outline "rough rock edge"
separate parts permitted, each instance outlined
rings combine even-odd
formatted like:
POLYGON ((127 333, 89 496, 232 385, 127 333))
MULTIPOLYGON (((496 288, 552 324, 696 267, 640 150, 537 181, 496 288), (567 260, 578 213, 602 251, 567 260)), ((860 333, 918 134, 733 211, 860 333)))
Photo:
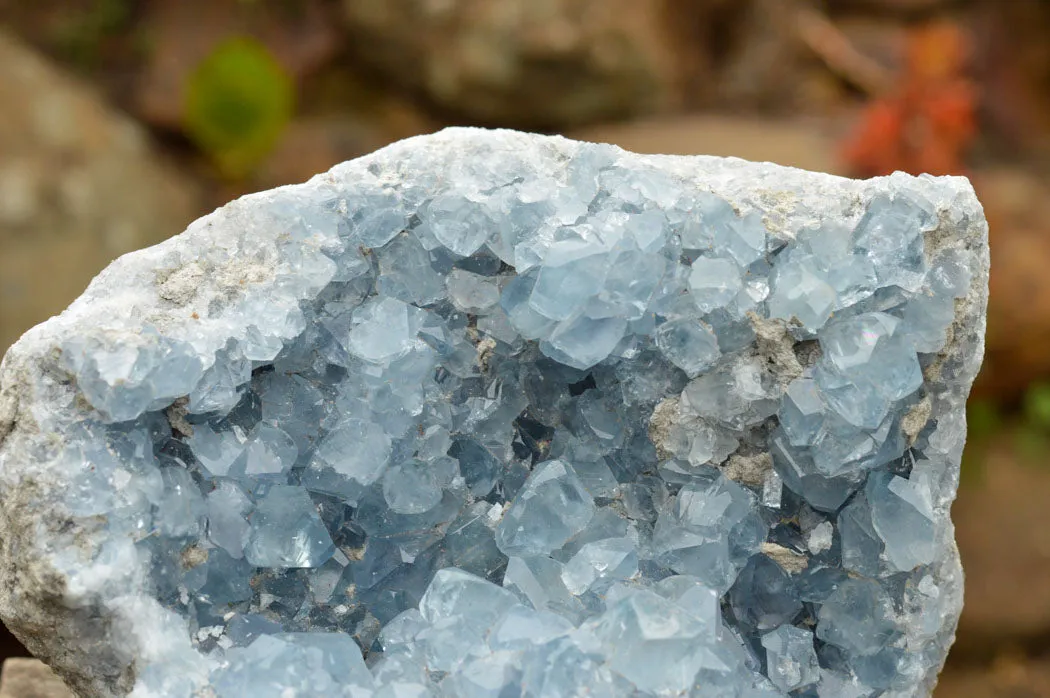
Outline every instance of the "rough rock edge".
MULTIPOLYGON (((217 270, 206 269, 196 294, 188 293, 183 283, 177 270, 199 257, 193 251, 213 246, 230 246, 233 234, 221 224, 235 223, 269 195, 269 191, 239 199, 190 225, 185 233, 162 244, 126 255, 107 267, 63 314, 29 331, 8 352, 0 366, 0 568, 0 616, 33 653, 48 663, 80 696, 127 696, 135 682, 137 659, 174 657, 181 649, 157 604, 140 593, 71 598, 67 579, 48 559, 70 520, 60 499, 66 484, 50 473, 48 458, 61 441, 61 415, 77 404, 75 385, 57 365, 60 340, 80 331, 118 336, 147 319, 169 336, 186 336, 191 319, 213 299, 224 301, 248 287, 272 280, 279 260, 228 261, 217 270), (173 270, 159 280, 159 268, 173 270), (34 385, 29 375, 41 376, 34 385)), ((901 173, 864 182, 732 158, 634 155, 618 149, 620 162, 654 167, 690 185, 724 196, 740 211, 760 210, 772 235, 790 240, 799 226, 823 216, 857 218, 865 199, 904 184, 936 199, 952 198, 943 211, 941 225, 926 239, 929 251, 956 244, 972 250, 977 262, 968 296, 959 303, 951 339, 932 375, 934 400, 946 392, 965 399, 983 357, 988 268, 987 227, 972 187, 965 178, 910 177, 901 173)), ((423 149, 435 156, 458 158, 502 150, 534 149, 536 158, 555 168, 579 147, 565 138, 475 129, 452 129, 399 142, 365 157, 338 166, 304 184, 275 190, 307 193, 372 172, 393 181, 401 177, 400 157, 423 149)), ((951 607, 961 610, 962 574, 957 552, 946 560, 938 580, 956 600, 951 607)), ((935 666, 910 695, 929 695, 940 668, 935 666)), ((953 638, 958 612, 946 632, 953 638)), ((253 231, 274 238, 273 230, 253 231)), ((90 532, 81 541, 90 548, 90 532)))
POLYGON ((752 455, 745 455, 738 453, 731 455, 722 467, 723 472, 727 478, 736 482, 758 488, 762 487, 768 475, 773 470, 773 460, 771 454, 766 451, 752 455))
POLYGON ((763 542, 760 547, 760 552, 768 557, 776 563, 783 569, 790 574, 799 574, 807 568, 809 559, 806 555, 799 553, 778 544, 769 542, 763 542))

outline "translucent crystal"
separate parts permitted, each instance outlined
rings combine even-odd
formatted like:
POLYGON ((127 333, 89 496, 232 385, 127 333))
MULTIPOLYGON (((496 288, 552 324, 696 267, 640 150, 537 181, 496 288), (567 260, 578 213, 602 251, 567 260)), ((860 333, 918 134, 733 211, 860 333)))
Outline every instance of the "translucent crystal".
POLYGON ((884 550, 887 561, 892 568, 898 571, 908 571, 919 566, 932 563, 936 556, 936 537, 933 507, 928 485, 921 477, 913 480, 892 475, 880 473, 870 477, 866 489, 867 498, 871 508, 871 526, 884 543, 884 550))
POLYGON ((771 316, 789 320, 795 318, 805 327, 812 330, 819 328, 828 320, 837 301, 837 294, 826 277, 810 259, 804 258, 798 260, 791 258, 782 265, 776 267, 771 282, 771 291, 769 301, 769 309, 771 316))
POLYGON ((493 226, 490 218, 484 209, 475 205, 465 197, 449 194, 437 196, 420 210, 421 217, 437 241, 459 256, 468 256, 477 251, 488 237, 493 226))
POLYGON ((739 570, 764 537, 765 525, 757 515, 754 496, 743 487, 718 474, 683 486, 669 508, 661 513, 655 527, 653 545, 662 562, 678 573, 693 575, 712 588, 724 591, 731 585, 739 570))
POLYGON ((787 692, 816 683, 820 678, 820 669, 813 643, 813 635, 810 631, 789 625, 783 625, 762 636, 762 645, 765 649, 769 676, 774 685, 782 691, 787 692))
POLYGON ((436 506, 441 501, 443 487, 452 480, 454 473, 442 473, 432 464, 414 458, 393 466, 386 471, 383 478, 383 488, 384 498, 392 511, 402 514, 417 514, 422 513, 436 506))
POLYGON ((397 237, 375 254, 378 258, 379 275, 376 281, 377 288, 386 296, 408 303, 417 301, 427 303, 436 301, 444 297, 444 280, 440 274, 431 267, 429 253, 414 235, 404 234, 397 237))
POLYGON ((197 535, 202 529, 202 519, 206 511, 203 497, 188 471, 176 466, 161 468, 160 474, 163 484, 163 492, 157 504, 157 509, 152 522, 161 535, 180 537, 197 535))
POLYGON ((234 468, 238 475, 257 478, 272 477, 280 481, 297 461, 298 449, 293 439, 281 429, 266 423, 260 423, 250 434, 245 445, 242 468, 234 468))
POLYGON ((619 316, 629 320, 637 320, 642 318, 668 270, 668 260, 645 251, 628 249, 618 253, 596 298, 589 303, 586 311, 589 316, 597 318, 619 316))
POLYGON ((470 621, 484 627, 489 627, 507 611, 518 604, 517 598, 510 592, 475 576, 454 568, 448 568, 438 572, 419 603, 420 612, 423 618, 432 625, 443 620, 462 617, 468 617, 470 621))
POLYGON ((195 224, 186 235, 114 263, 67 312, 25 335, 0 366, 0 518, 22 533, 0 572, 0 608, 12 628, 55 626, 41 647, 87 696, 122 692, 140 698, 340 696, 347 698, 545 698, 673 696, 720 698, 926 696, 945 657, 961 606, 961 581, 949 517, 965 433, 964 402, 981 356, 987 261, 983 217, 965 181, 901 175, 861 182, 733 161, 633 156, 616 148, 507 132, 454 130, 398 144, 300 185, 244 197, 195 224))
POLYGON ((361 419, 349 418, 335 425, 321 441, 315 453, 315 458, 310 467, 322 468, 327 467, 364 485, 374 483, 386 468, 392 452, 392 439, 381 429, 376 428, 361 419))
POLYGON ((740 266, 747 266, 764 254, 766 247, 766 230, 760 217, 753 213, 741 217, 723 200, 716 196, 708 195, 701 197, 699 204, 703 224, 710 230, 713 244, 716 249, 723 250, 733 257, 740 266))
POLYGON ((252 504, 248 496, 237 485, 230 481, 219 481, 214 489, 206 496, 208 535, 210 541, 225 550, 236 559, 242 557, 250 529, 247 517, 252 508, 252 504))
POLYGON ((604 283, 609 263, 607 250, 595 240, 584 238, 573 238, 554 243, 548 251, 550 262, 543 265, 531 294, 529 302, 531 309, 552 320, 567 320, 579 311, 589 299, 597 295, 604 283))
POLYGON ((614 669, 640 690, 657 694, 672 694, 689 690, 696 675, 704 667, 723 668, 714 648, 718 640, 718 628, 691 615, 675 604, 646 589, 629 593, 594 622, 593 632, 614 669))
POLYGON ((458 568, 497 583, 502 581, 507 564, 507 557, 496 547, 494 535, 494 506, 482 501, 465 509, 450 523, 446 536, 450 563, 458 568))
POLYGON ((910 291, 916 290, 922 282, 924 267, 923 253, 924 243, 923 232, 933 222, 931 212, 927 207, 906 196, 882 196, 874 198, 853 233, 853 243, 858 250, 866 254, 873 263, 880 283, 885 286, 896 285, 910 291))
POLYGON ((700 311, 705 314, 719 308, 723 308, 733 301, 742 288, 741 272, 732 260, 726 259, 700 257, 692 263, 689 278, 690 293, 700 311))
POLYGON ((255 373, 252 383, 253 392, 258 396, 262 419, 278 427, 293 438, 300 453, 308 453, 317 439, 325 413, 325 398, 317 386, 299 375, 272 372, 255 373))
POLYGON ((497 480, 501 469, 501 463, 484 445, 473 439, 465 439, 461 438, 454 441, 448 451, 449 455, 457 459, 460 471, 471 491, 478 496, 485 496, 491 491, 497 480))
POLYGON ((347 347, 350 352, 366 360, 378 362, 391 360, 408 352, 419 343, 418 334, 426 314, 419 309, 392 298, 385 298, 372 302, 367 302, 354 312, 347 347))
POLYGON ((569 463, 559 460, 551 460, 537 466, 510 507, 504 514, 496 533, 497 544, 504 553, 511 556, 545 555, 556 549, 585 528, 592 518, 595 509, 593 500, 569 463))
POLYGON ((811 445, 815 440, 824 422, 824 416, 827 409, 816 384, 812 379, 801 378, 794 381, 788 386, 778 415, 780 424, 793 446, 802 446, 811 445))
POLYGON ((551 333, 549 338, 541 344, 541 349, 546 355, 571 367, 583 370, 589 369, 609 356, 623 338, 627 328, 626 319, 616 317, 595 319, 582 315, 560 322, 551 333))
POLYGON ((811 531, 807 537, 807 547, 812 554, 818 554, 830 548, 832 544, 833 530, 833 525, 829 522, 822 522, 811 531))
POLYGON ((532 291, 535 286, 539 271, 535 269, 516 276, 506 284, 501 295, 501 308, 506 314, 512 327, 526 339, 535 339, 547 336, 551 327, 555 326, 555 321, 533 309, 530 302, 532 291))
POLYGON ((448 671, 470 654, 471 648, 481 642, 501 617, 519 604, 517 597, 507 590, 455 568, 446 568, 437 573, 419 603, 420 614, 431 625, 417 636, 424 646, 429 666, 438 671, 448 671))
POLYGON ((497 281, 494 277, 485 277, 459 269, 453 269, 448 276, 446 283, 449 298, 460 311, 478 313, 492 308, 500 301, 500 291, 497 281))
POLYGON ((250 695, 268 696, 291 695, 315 696, 330 695, 346 686, 354 686, 362 690, 372 689, 372 678, 353 639, 344 634, 289 633, 276 635, 262 635, 245 648, 230 650, 227 666, 215 672, 212 679, 218 696, 222 698, 250 695))
POLYGON ((579 595, 589 590, 609 584, 613 581, 627 579, 638 573, 638 559, 634 543, 627 538, 609 538, 585 544, 568 562, 562 572, 562 579, 567 589, 574 594, 579 595))
POLYGON ((268 620, 264 617, 256 614, 240 614, 234 616, 227 624, 226 633, 227 637, 235 646, 244 647, 251 644, 256 638, 262 635, 275 635, 281 633, 281 625, 268 620))
POLYGON ((898 634, 893 618, 892 604, 888 595, 877 582, 869 579, 847 579, 822 603, 818 616, 816 635, 819 639, 857 655, 870 655, 887 646, 898 634))
POLYGON ((490 637, 489 644, 494 650, 517 650, 528 649, 532 646, 545 644, 557 638, 568 634, 575 629, 575 625, 560 615, 545 611, 538 611, 522 606, 517 606, 510 609, 497 624, 490 637))
POLYGON ((718 422, 732 430, 760 423, 776 412, 777 404, 775 399, 780 391, 773 385, 772 377, 760 363, 745 358, 723 366, 720 370, 701 375, 687 385, 682 394, 683 401, 682 412, 718 422))
POLYGON ((682 318, 667 322, 659 326, 656 333, 656 343, 667 359, 691 376, 696 376, 716 363, 720 355, 717 338, 709 326, 697 320, 682 318))
POLYGON ((791 622, 802 610, 802 604, 792 579, 780 566, 765 555, 759 554, 751 557, 747 564, 740 572, 728 594, 728 598, 735 615, 740 622, 761 631, 766 631, 791 622))
POLYGON ((188 437, 187 441, 201 464, 209 474, 220 477, 228 475, 232 466, 244 452, 246 437, 243 431, 236 428, 227 432, 217 432, 208 423, 196 425, 193 429, 193 434, 188 437))
POLYGON ((246 559, 253 565, 262 567, 285 568, 317 567, 325 562, 334 552, 334 544, 315 507, 305 489, 292 486, 276 485, 269 488, 258 500, 250 518, 250 530, 245 552, 246 559))
POLYGON ((909 338, 898 332, 899 320, 885 313, 869 313, 831 324, 821 336, 823 354, 816 378, 829 406, 849 422, 862 428, 875 429, 885 419, 890 403, 910 395, 921 386, 923 380, 915 349, 909 338))
POLYGON ((715 626, 720 622, 721 614, 718 592, 706 586, 698 578, 685 575, 673 575, 658 582, 653 588, 656 593, 675 602, 692 615, 698 618, 706 624, 715 626))

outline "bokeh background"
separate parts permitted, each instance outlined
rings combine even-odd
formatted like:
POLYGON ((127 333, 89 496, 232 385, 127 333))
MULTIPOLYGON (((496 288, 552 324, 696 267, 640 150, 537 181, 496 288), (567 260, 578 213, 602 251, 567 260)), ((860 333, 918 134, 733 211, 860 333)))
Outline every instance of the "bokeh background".
MULTIPOLYGON (((966 609, 937 698, 1036 698, 1050 695, 1050 350, 1050 3, 1046 0, 33 0, 0 0, 0 353, 25 330, 64 308, 113 257, 179 233, 192 219, 245 192, 297 181, 398 139, 453 124, 515 127, 604 141, 642 152, 733 155, 853 176, 872 176, 898 170, 970 176, 991 223, 993 270, 987 358, 970 406, 971 435, 954 516, 967 575, 966 609)), ((5 638, 2 657, 24 653, 12 637, 5 638)))

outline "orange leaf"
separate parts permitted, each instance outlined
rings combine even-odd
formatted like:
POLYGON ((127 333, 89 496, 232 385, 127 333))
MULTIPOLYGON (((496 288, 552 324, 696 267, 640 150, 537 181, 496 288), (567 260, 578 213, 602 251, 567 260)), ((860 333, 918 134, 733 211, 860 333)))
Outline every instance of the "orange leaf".
POLYGON ((893 95, 872 101, 865 109, 856 128, 843 144, 842 157, 853 173, 868 176, 902 170, 917 174, 923 172, 939 174, 958 173, 964 169, 964 156, 977 132, 976 110, 977 96, 976 85, 965 76, 970 50, 970 39, 957 24, 941 21, 917 27, 909 35, 903 72, 899 80, 900 89, 893 95))
POLYGON ((899 147, 903 140, 906 120, 904 112, 899 103, 888 100, 878 100, 868 106, 860 122, 843 146, 843 158, 853 172, 866 175, 882 174, 892 170, 900 159, 899 147))

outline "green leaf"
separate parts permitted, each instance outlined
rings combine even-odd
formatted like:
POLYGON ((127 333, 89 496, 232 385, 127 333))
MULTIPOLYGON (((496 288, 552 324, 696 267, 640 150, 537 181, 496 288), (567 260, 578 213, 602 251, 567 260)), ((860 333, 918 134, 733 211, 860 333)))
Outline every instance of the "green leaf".
POLYGON ((970 400, 967 405, 967 426, 968 436, 961 464, 961 483, 967 486, 978 486, 983 482, 989 446, 992 438, 1002 427, 1002 417, 999 407, 994 403, 982 400, 970 400))
POLYGON ((294 106, 294 82, 264 45, 251 38, 236 37, 221 43, 194 69, 187 86, 184 113, 184 125, 187 133, 201 149, 211 156, 221 171, 228 177, 237 178, 246 176, 273 148, 291 117, 294 106))
POLYGON ((1030 425, 1043 429, 1050 429, 1050 385, 1044 384, 1034 384, 1026 391, 1024 399, 1024 412, 1026 419, 1030 425))
POLYGON ((967 487, 978 487, 984 483, 986 472, 986 463, 988 456, 984 449, 978 449, 968 446, 964 452, 961 463, 960 480, 961 485, 967 487))
POLYGON ((992 402, 984 400, 970 400, 967 405, 967 420, 968 442, 981 442, 986 440, 1001 428, 1002 418, 999 406, 992 402))
POLYGON ((1014 435, 1015 448, 1021 461, 1029 465, 1042 466, 1045 462, 1046 456, 1050 449, 1050 441, 1044 431, 1029 424, 1021 424, 1016 429, 1014 435))

